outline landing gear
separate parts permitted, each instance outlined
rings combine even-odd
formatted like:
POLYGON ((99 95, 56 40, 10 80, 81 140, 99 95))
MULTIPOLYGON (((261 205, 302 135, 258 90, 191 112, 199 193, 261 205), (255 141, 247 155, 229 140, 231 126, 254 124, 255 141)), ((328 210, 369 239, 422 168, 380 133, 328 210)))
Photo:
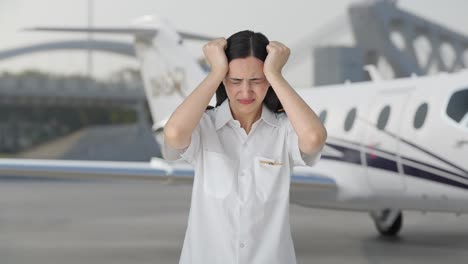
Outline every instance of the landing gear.
POLYGON ((372 211, 370 214, 374 222, 377 229, 382 236, 387 237, 394 237, 398 234, 401 229, 403 222, 403 218, 401 210, 391 209, 385 209, 380 211, 372 211))

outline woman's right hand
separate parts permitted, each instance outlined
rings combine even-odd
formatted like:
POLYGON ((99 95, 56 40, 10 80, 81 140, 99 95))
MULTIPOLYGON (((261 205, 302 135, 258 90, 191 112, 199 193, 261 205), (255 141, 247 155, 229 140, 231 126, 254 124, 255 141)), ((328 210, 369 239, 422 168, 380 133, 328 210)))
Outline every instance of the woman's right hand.
POLYGON ((209 42, 203 46, 203 50, 205 57, 211 68, 211 72, 213 73, 222 75, 223 77, 227 74, 228 70, 228 63, 227 58, 225 52, 227 45, 227 40, 224 38, 218 38, 209 42))

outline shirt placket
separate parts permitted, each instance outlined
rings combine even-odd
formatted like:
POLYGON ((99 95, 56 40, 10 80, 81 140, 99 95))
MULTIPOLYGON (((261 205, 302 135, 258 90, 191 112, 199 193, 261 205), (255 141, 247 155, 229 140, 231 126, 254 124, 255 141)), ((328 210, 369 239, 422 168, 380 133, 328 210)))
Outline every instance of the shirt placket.
POLYGON ((248 156, 245 152, 247 151, 244 145, 241 147, 241 151, 239 160, 240 164, 239 168, 243 168, 245 169, 239 170, 238 181, 238 186, 239 190, 238 193, 239 197, 238 202, 238 224, 239 222, 238 229, 238 248, 239 252, 238 257, 238 263, 246 263, 246 254, 247 246, 246 242, 244 214, 245 212, 244 205, 248 197, 249 186, 249 182, 248 171, 245 167, 246 167, 248 160, 248 156))
POLYGON ((248 263, 248 254, 250 246, 250 245, 247 239, 248 238, 248 234, 247 232, 248 228, 247 226, 248 222, 247 222, 245 206, 241 205, 239 207, 239 234, 238 247, 239 251, 238 258, 238 263, 240 264, 244 264, 248 263))
POLYGON ((241 204, 246 201, 248 193, 249 180, 246 168, 248 164, 247 141, 248 137, 244 129, 240 127, 240 123, 236 120, 232 120, 231 127, 233 128, 237 135, 238 140, 240 145, 238 149, 239 158, 238 159, 239 162, 238 167, 239 168, 237 176, 237 190, 238 200, 241 204))
POLYGON ((238 219, 237 247, 238 251, 237 259, 237 263, 241 264, 248 263, 248 255, 249 245, 247 240, 248 236, 247 232, 248 228, 247 226, 248 224, 246 216, 245 204, 246 204, 248 198, 251 185, 251 175, 249 175, 249 166, 251 162, 250 158, 251 159, 248 147, 248 140, 249 136, 246 134, 244 129, 237 125, 234 129, 238 135, 240 140, 239 157, 239 168, 243 168, 238 171, 237 179, 238 179, 238 197, 237 201, 238 219))

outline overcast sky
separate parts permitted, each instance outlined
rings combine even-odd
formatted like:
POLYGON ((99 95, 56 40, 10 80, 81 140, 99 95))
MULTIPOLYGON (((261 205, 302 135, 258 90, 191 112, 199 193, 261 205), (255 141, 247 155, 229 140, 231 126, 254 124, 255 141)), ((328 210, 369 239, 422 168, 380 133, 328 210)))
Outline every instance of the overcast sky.
MULTIPOLYGON (((272 40, 279 40, 289 46, 294 46, 301 39, 311 34, 338 17, 346 14, 347 7, 356 0, 307 1, 303 0, 235 0, 230 1, 212 0, 191 1, 171 0, 94 0, 94 26, 125 26, 137 17, 148 14, 155 14, 168 18, 177 29, 216 36, 226 36, 243 29, 251 29, 265 33, 272 40)), ((87 26, 87 0, 0 0, 0 30, 1 34, 0 50, 41 42, 71 38, 75 39, 81 37, 76 35, 29 32, 20 32, 21 28, 42 25, 69 26, 87 26)), ((407 0, 398 2, 399 6, 409 11, 443 24, 459 32, 468 34, 468 17, 465 12, 468 8, 468 0, 407 0)), ((34 54, 0 62, 0 71, 19 71, 25 68, 34 68, 46 71, 68 73, 79 72, 86 73, 86 52, 68 52, 62 51, 45 54, 34 54)), ((118 56, 96 53, 94 57, 94 74, 102 78, 114 70, 127 65, 134 67, 139 66, 135 60, 122 58, 118 56)), ((291 75, 291 83, 301 86, 310 84, 311 76, 310 62, 304 62, 291 75)), ((202 55, 197 44, 192 44, 191 48, 194 55, 202 55)), ((130 42, 131 38, 122 38, 130 42)))

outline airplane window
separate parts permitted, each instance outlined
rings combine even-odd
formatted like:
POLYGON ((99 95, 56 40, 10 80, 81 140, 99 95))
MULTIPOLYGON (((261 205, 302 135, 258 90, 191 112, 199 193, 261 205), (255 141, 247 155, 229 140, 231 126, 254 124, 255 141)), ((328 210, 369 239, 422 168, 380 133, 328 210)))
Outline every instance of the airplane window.
POLYGON ((327 115, 327 110, 322 110, 320 114, 319 113, 319 117, 323 125, 325 123, 327 115))
POLYGON ((420 105, 416 111, 414 118, 413 125, 415 129, 418 129, 422 127, 425 121, 428 110, 428 104, 426 103, 424 103, 420 105))
POLYGON ((460 90, 456 92, 450 97, 449 102, 447 106, 446 112, 449 117, 458 123, 462 120, 463 117, 467 114, 468 110, 468 89, 463 89, 465 90, 460 90))
POLYGON ((356 116, 356 108, 353 108, 353 109, 349 111, 347 115, 345 120, 344 129, 345 131, 349 131, 352 127, 354 123, 356 116))
POLYGON ((381 111, 378 118, 377 127, 379 130, 383 130, 387 124, 389 119, 390 113, 390 106, 386 105, 381 111))

